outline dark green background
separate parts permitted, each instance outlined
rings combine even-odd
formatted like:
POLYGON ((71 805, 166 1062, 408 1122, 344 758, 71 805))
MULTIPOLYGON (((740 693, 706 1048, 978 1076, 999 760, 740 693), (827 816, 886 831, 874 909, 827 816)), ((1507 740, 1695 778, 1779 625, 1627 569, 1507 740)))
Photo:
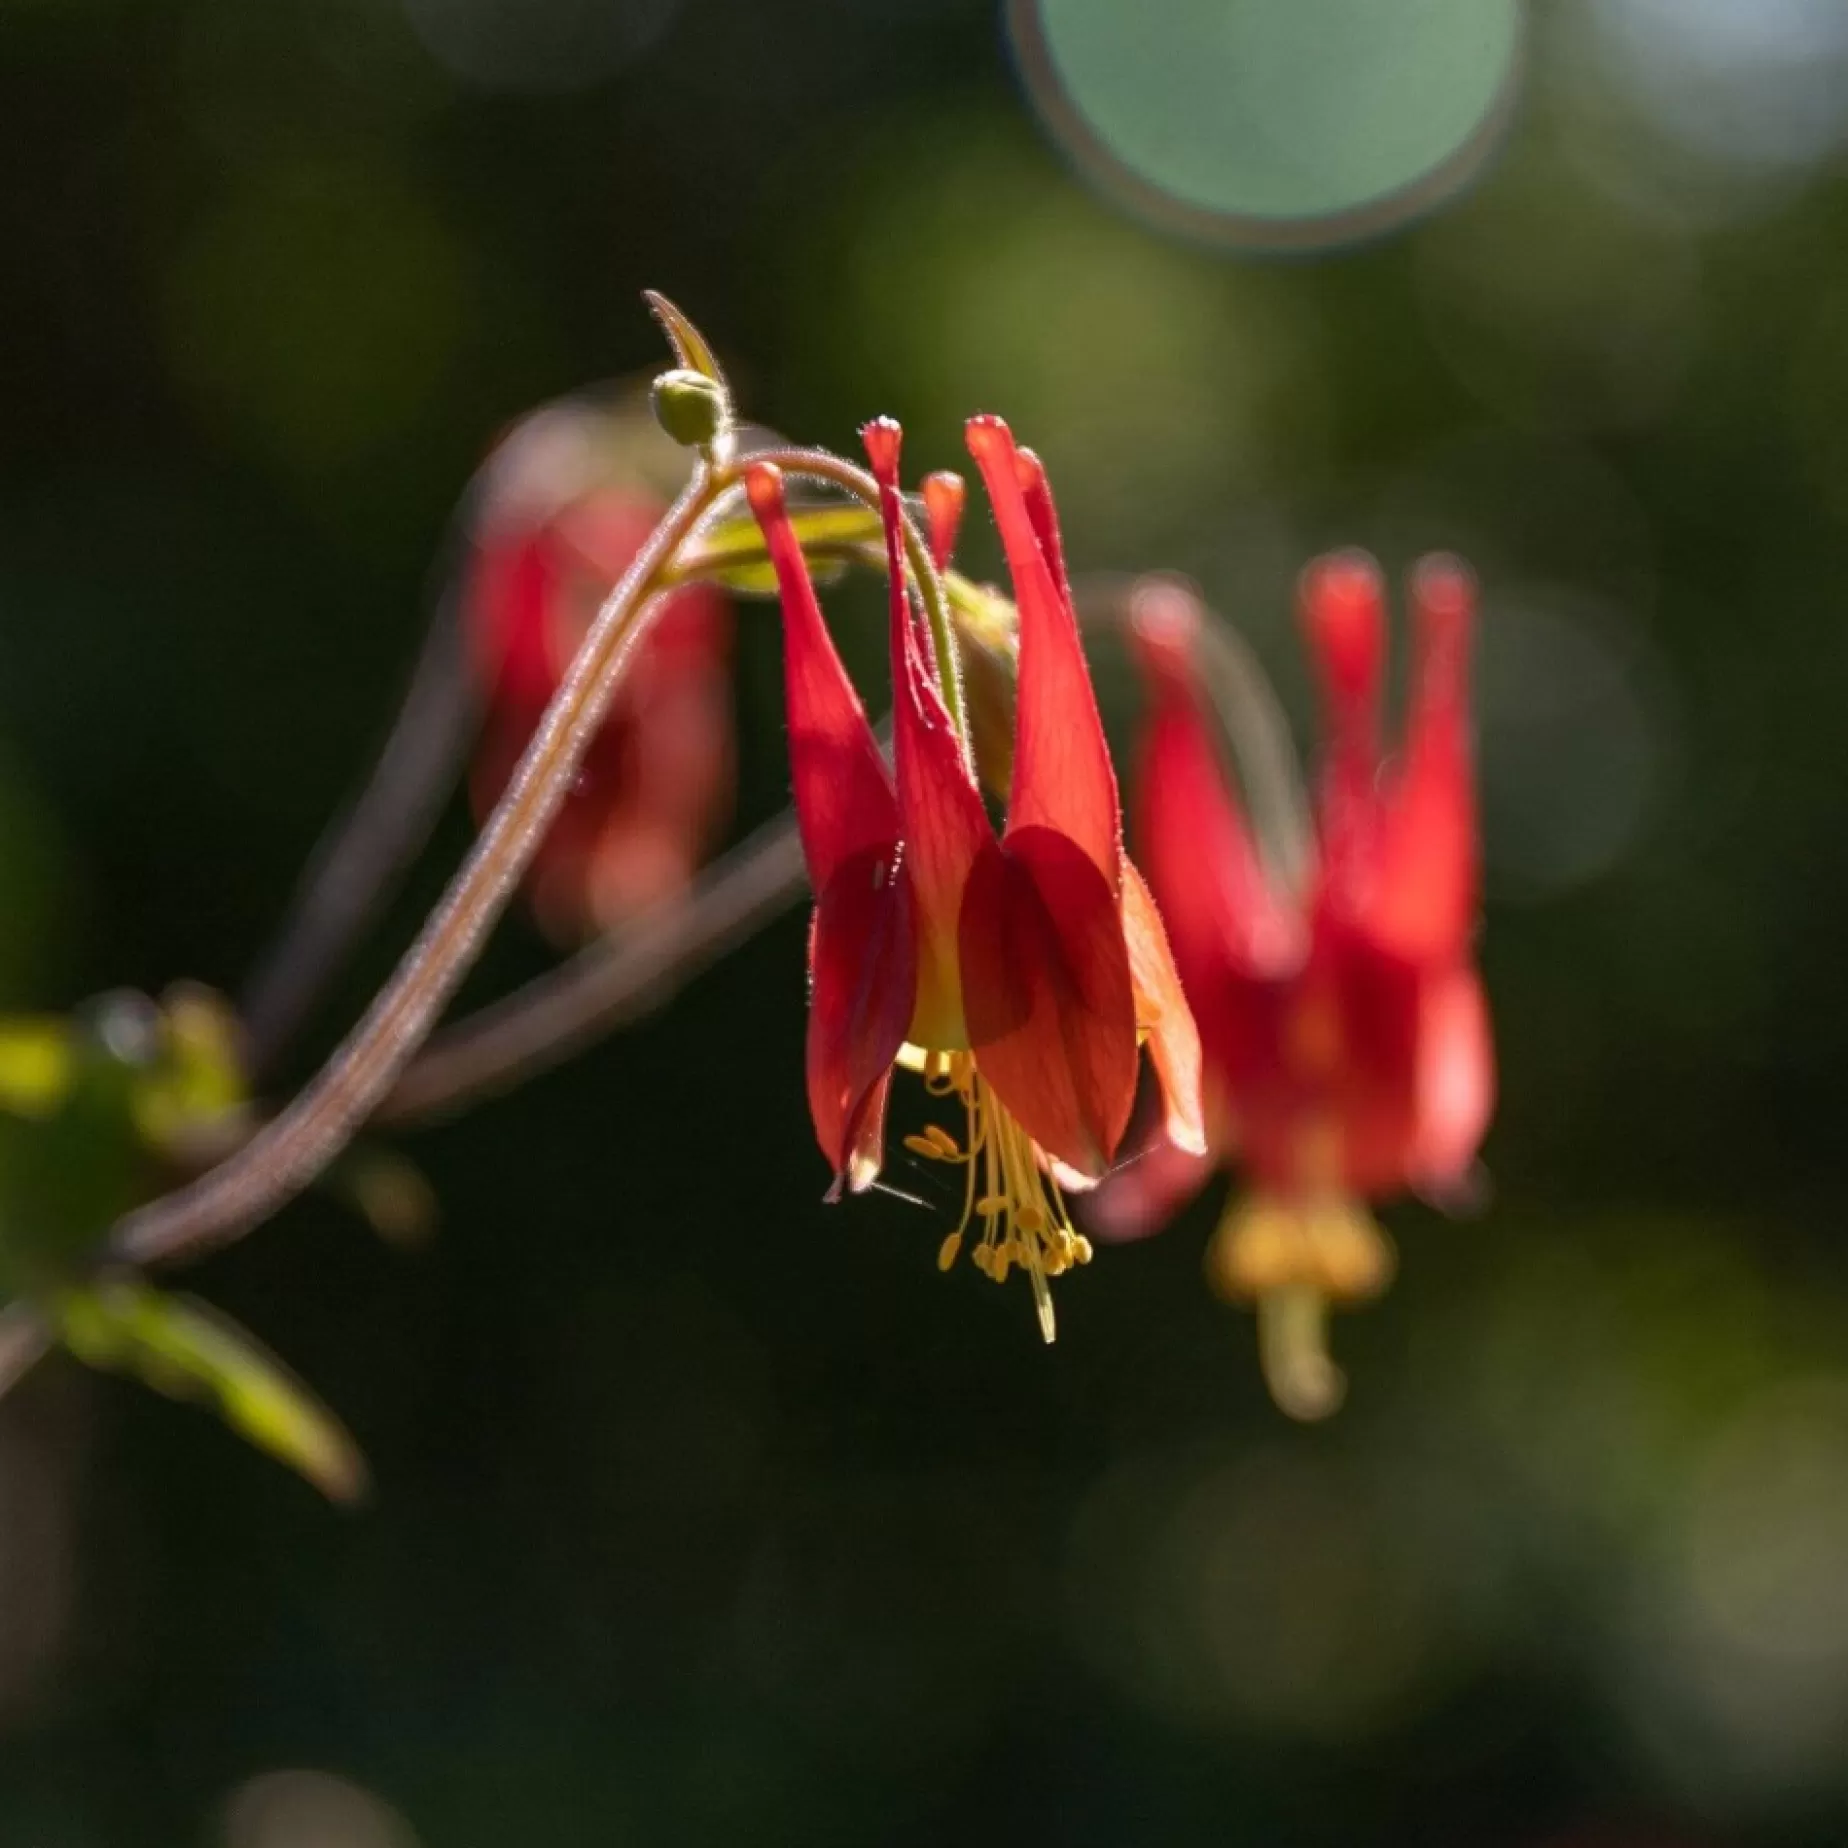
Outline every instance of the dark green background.
MULTIPOLYGON (((1393 240, 1281 264, 1168 241, 1089 197, 1032 127, 991 8, 974 0, 695 0, 626 71, 573 93, 488 93, 445 74, 386 0, 9 0, 0 44, 0 1003, 60 1007, 105 986, 195 976, 235 991, 275 930, 299 864, 380 737, 421 633, 430 561, 450 506, 498 428, 539 399, 658 360, 638 290, 663 287, 706 326, 756 417, 838 447, 875 410, 905 418, 915 468, 953 462, 967 411, 1002 409, 1048 458, 1076 568, 1185 568, 1252 635, 1300 711, 1289 585, 1316 547, 1367 542, 1396 574, 1428 543, 1469 551, 1487 583, 1481 673, 1491 892, 1484 951, 1504 1071, 1489 1210, 1468 1225, 1394 1207, 1404 1275, 1384 1303, 1337 1326, 1352 1398, 1327 1429, 1289 1427, 1263 1397, 1248 1320, 1208 1300, 1198 1258, 1216 1202, 1068 1282, 1056 1350, 1039 1347, 1024 1293, 933 1271, 942 1215, 884 1199, 829 1211, 800 1092, 802 922, 793 915, 637 1028, 516 1096, 408 1143, 446 1203, 441 1237, 418 1255, 385 1250, 328 1201, 306 1200, 190 1279, 274 1344, 350 1421, 377 1473, 374 1505, 342 1515, 197 1413, 53 1362, 0 1415, 0 1843, 49 1848, 218 1843, 225 1797, 254 1773, 309 1764, 378 1791, 432 1848, 641 1843, 1471 1844, 1471 1848, 1841 1842, 1848 1833, 1848 1188, 1839 1159, 1848 750, 1839 716, 1848 652, 1848 182, 1825 165, 1758 187, 1670 162, 1600 73, 1583 8, 1547 15, 1503 159, 1471 196, 1393 240)), ((747 821, 784 799, 774 622, 750 611, 739 648, 747 821)), ((410 933, 408 900, 318 1021, 304 1073, 410 933)), ((470 992, 487 993, 543 966, 543 946, 511 921, 470 992)), ((467 840, 458 808, 417 879, 427 899, 467 840)))

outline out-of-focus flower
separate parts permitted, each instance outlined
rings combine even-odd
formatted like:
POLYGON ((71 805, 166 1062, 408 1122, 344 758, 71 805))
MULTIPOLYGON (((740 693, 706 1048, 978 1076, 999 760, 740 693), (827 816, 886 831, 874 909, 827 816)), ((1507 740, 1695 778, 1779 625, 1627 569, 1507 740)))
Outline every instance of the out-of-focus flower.
MULTIPOLYGON (((635 652, 570 792, 534 863, 530 887, 541 924, 564 941, 594 934, 684 892, 730 815, 735 777, 729 670, 733 621, 725 598, 697 585, 675 593, 635 652)), ((600 604, 665 511, 666 499, 627 459, 631 443, 660 442, 659 433, 626 416, 554 408, 521 426, 491 469, 465 600, 471 647, 487 696, 487 720, 469 786, 475 813, 485 817, 504 789, 600 604)))
POLYGON ((1469 714, 1468 657, 1475 589, 1466 568, 1452 558, 1427 558, 1412 575, 1417 640, 1403 750, 1392 762, 1382 756, 1380 713, 1386 642, 1380 574, 1370 558, 1343 552, 1312 564, 1302 582, 1302 616, 1321 685, 1328 737, 1316 804, 1316 843, 1300 888, 1288 887, 1265 862, 1224 769, 1199 676, 1197 603, 1173 587, 1148 586, 1138 597, 1133 631, 1152 700, 1140 765, 1137 838, 1203 1038, 1212 1158, 1197 1161, 1163 1148, 1117 1174, 1098 1201, 1098 1230, 1123 1237, 1157 1230, 1221 1159, 1242 1162, 1251 1186, 1232 1200, 1207 1253, 1209 1279, 1227 1297, 1257 1300, 1266 1375, 1280 1406, 1299 1417, 1321 1416, 1338 1404, 1344 1384, 1325 1347, 1326 1306, 1375 1295, 1390 1279, 1392 1252, 1366 1205, 1411 1190, 1440 1198, 1458 1193, 1492 1113, 1494 1078, 1488 1013, 1472 954, 1479 904, 1478 838, 1469 714))
MULTIPOLYGON (((962 1140, 939 1126, 906 1141, 917 1155, 963 1166, 966 1176, 963 1218, 939 1251, 947 1270, 972 1220, 983 1228, 972 1261, 998 1282, 1016 1265, 1030 1275, 1043 1336, 1055 1333, 1048 1280, 1092 1255, 1071 1222, 1063 1190, 1093 1184, 1106 1172, 1130 1118, 1141 1042, 1146 1039, 1167 1100, 1170 1135, 1200 1150, 1199 1044, 1152 900, 1122 851, 1119 800, 1065 576, 1053 504, 1040 466, 997 418, 972 418, 966 432, 998 521, 1019 607, 1019 681, 1005 834, 997 841, 923 627, 908 595, 898 487, 900 428, 882 419, 863 432, 880 488, 890 582, 895 767, 889 772, 823 620, 775 470, 760 465, 746 477, 782 592, 791 759, 795 797, 816 903, 810 946, 809 1103, 820 1145, 836 1171, 836 1191, 869 1187, 882 1164, 886 1104, 894 1062, 920 1070, 931 1094, 958 1097, 966 1119, 962 1140)), ((947 555, 955 497, 940 481, 933 493, 933 550, 947 555)))

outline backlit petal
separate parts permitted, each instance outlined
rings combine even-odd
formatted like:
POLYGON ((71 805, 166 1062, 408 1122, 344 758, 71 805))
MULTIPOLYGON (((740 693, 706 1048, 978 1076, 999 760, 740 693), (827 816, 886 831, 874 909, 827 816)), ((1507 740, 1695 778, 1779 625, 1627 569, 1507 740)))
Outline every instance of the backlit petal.
POLYGON ((869 852, 888 859, 900 835, 896 794, 859 698, 840 659, 823 618, 800 546, 788 517, 779 470, 763 463, 746 471, 750 504, 763 532, 779 586, 783 618, 787 717, 794 798, 812 884, 819 895, 847 858, 869 852))
POLYGON ((922 484, 927 520, 928 537, 933 560, 940 572, 948 570, 953 557, 965 503, 965 490, 962 478, 952 471, 938 471, 926 476, 922 484))
POLYGON ((1116 1167, 1083 1206, 1084 1227, 1098 1237, 1111 1242, 1127 1242, 1156 1234, 1190 1203, 1214 1173, 1218 1163, 1214 1156, 1183 1150, 1164 1136, 1153 1141, 1147 1150, 1116 1167))
POLYGON ((991 842, 975 862, 965 895, 959 937, 965 1011, 979 1072, 1040 1148, 1082 1175, 1095 1179, 1105 1172, 1127 1125, 1136 1085, 1137 1039, 1134 998, 1118 898, 1086 853, 1059 830, 1035 827, 1011 831, 1004 847, 991 842))
MULTIPOLYGON (((1010 430, 998 417, 976 417, 966 427, 967 444, 983 475, 1007 557, 1019 613, 1019 667, 1014 764, 1008 811, 1008 830, 1049 827, 1075 840, 1113 889, 1119 873, 1121 828, 1117 788, 1072 605, 1061 587, 1055 525, 1049 528, 1054 549, 1049 558, 1023 491, 1020 462, 1010 430)), ((1043 497, 1042 523, 1050 520, 1050 496, 1043 497)), ((1026 470, 1031 480, 1038 466, 1029 461, 1026 470)))
POLYGON ((1163 1133, 1171 1144, 1195 1154, 1204 1154, 1207 1146, 1202 1097, 1202 1062, 1200 1035, 1186 1000, 1155 902, 1135 865, 1124 858, 1120 885, 1123 928, 1130 965, 1138 1028, 1145 1041, 1164 1101, 1163 1133))
POLYGON ((1198 997, 1216 986, 1227 970, 1248 977, 1282 977, 1300 967, 1309 952, 1307 926, 1293 902, 1273 890, 1223 764, 1206 715, 1194 664, 1192 604, 1151 598, 1138 606, 1133 638, 1152 701, 1141 740, 1137 790, 1137 847, 1186 988, 1198 997))
POLYGON ((929 665, 922 655, 907 593, 898 483, 901 433, 893 421, 880 418, 861 431, 880 488, 890 586, 890 638, 894 700, 894 758, 907 873, 915 893, 921 936, 918 977, 918 1017, 913 1038, 939 1047, 964 1043, 957 964, 957 931, 965 882, 976 854, 993 840, 993 831, 961 743, 929 665))
POLYGON ((1412 961, 1450 961, 1465 953, 1474 930, 1479 900, 1479 847, 1469 714, 1469 655, 1476 591, 1469 570, 1455 559, 1435 556, 1420 563, 1412 582, 1417 648, 1403 767, 1387 793, 1382 834, 1370 889, 1369 927, 1383 945, 1412 961))
POLYGON ((1421 1006, 1416 1143, 1408 1180, 1417 1188, 1442 1195, 1453 1191, 1473 1162, 1494 1110, 1496 1082, 1490 1022, 1484 991, 1475 971, 1461 966, 1427 983, 1421 1006))
POLYGON ((869 1184, 879 1167, 876 1129, 869 1147, 869 1111, 882 1119, 885 1081, 907 1033, 916 989, 916 927, 911 892, 895 850, 866 850, 843 860, 818 894, 810 940, 811 993, 807 1043, 807 1082, 810 1107, 818 1141, 838 1176, 856 1190, 869 1184))
POLYGON ((1340 551, 1316 560, 1304 571, 1299 591, 1301 621, 1315 661, 1322 696, 1328 740, 1319 776, 1319 824, 1326 877, 1339 893, 1356 875, 1372 840, 1377 804, 1376 786, 1380 759, 1379 716, 1385 654, 1383 587, 1378 565, 1362 551, 1340 551))

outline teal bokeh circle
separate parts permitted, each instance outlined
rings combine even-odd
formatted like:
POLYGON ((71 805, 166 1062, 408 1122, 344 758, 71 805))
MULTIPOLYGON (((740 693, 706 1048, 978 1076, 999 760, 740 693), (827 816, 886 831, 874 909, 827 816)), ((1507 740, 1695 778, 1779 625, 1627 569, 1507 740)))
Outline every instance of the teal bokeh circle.
POLYGON ((1470 177, 1495 144, 1515 88, 1523 37, 1522 0, 1012 0, 1010 23, 1022 74, 1049 130, 1092 179, 1145 215, 1227 241, 1305 248, 1378 232, 1427 207, 1470 177))

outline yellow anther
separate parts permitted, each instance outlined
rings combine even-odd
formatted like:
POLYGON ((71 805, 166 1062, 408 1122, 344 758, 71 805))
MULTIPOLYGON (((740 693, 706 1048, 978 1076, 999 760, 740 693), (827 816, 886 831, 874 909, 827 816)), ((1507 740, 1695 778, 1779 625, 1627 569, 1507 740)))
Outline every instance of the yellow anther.
POLYGON ((970 1261, 982 1275, 1000 1284, 1017 1268, 1029 1274, 1042 1335, 1050 1342, 1054 1326, 1048 1281, 1093 1258, 1092 1246, 1073 1226, 1066 1203, 1041 1151, 984 1082, 970 1052, 920 1052, 916 1063, 931 1094, 958 1096, 968 1113, 967 1139, 962 1142, 938 1124, 927 1124, 918 1135, 905 1137, 905 1147, 922 1158, 967 1165, 966 1196, 961 1224, 941 1243, 937 1260, 942 1271, 953 1267, 971 1222, 979 1223, 979 1240, 971 1248, 970 1261))

